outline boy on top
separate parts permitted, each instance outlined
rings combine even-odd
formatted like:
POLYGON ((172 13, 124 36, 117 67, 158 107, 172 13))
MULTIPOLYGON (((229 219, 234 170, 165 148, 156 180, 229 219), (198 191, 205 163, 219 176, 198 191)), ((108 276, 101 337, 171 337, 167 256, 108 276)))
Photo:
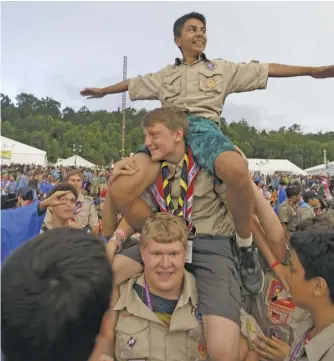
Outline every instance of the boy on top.
MULTIPOLYGON (((91 98, 100 98, 108 94, 115 94, 129 91, 130 100, 160 100, 163 107, 175 106, 187 113, 190 123, 187 141, 199 166, 227 184, 229 207, 235 224, 237 244, 246 252, 253 252, 255 261, 256 256, 252 246, 252 237, 251 230, 253 203, 252 188, 247 166, 241 156, 235 151, 232 143, 219 129, 222 107, 228 94, 266 88, 268 77, 280 77, 311 76, 315 78, 325 78, 334 76, 334 66, 324 67, 304 67, 254 62, 237 64, 220 59, 209 60, 204 53, 207 41, 206 30, 206 18, 201 14, 193 12, 177 19, 173 27, 174 41, 181 51, 182 59, 177 58, 174 64, 166 66, 158 72, 136 77, 105 88, 87 88, 81 91, 81 95, 91 98)), ((154 183, 161 168, 161 163, 156 161, 160 154, 159 143, 152 147, 144 147, 136 156, 140 170, 132 177, 121 177, 109 186, 110 194, 119 210, 135 229, 140 229, 149 215, 144 203, 139 197, 144 190, 154 183)))

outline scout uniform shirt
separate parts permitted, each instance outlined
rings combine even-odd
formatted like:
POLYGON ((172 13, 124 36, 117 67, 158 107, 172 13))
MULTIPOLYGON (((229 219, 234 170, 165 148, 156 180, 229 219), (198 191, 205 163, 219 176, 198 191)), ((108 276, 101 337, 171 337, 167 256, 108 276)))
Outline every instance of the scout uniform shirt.
POLYGON ((306 336, 308 331, 314 326, 312 317, 310 315, 307 319, 297 325, 294 332, 295 340, 291 347, 290 356, 285 359, 285 361, 334 361, 334 323, 332 323, 311 339, 309 340, 306 336))
POLYGON ((203 53, 198 60, 192 64, 188 64, 177 58, 174 65, 169 65, 157 72, 137 77, 130 79, 128 91, 131 100, 160 100, 162 107, 169 107, 174 106, 190 114, 219 122, 220 116, 225 99, 229 94, 249 91, 266 88, 268 76, 268 64, 254 62, 237 64, 220 59, 208 60, 203 53))
POLYGON ((312 208, 307 204, 302 204, 304 205, 300 206, 299 211, 300 220, 299 221, 300 223, 308 219, 314 219, 316 216, 312 208))
POLYGON ((76 206, 74 213, 74 220, 81 224, 82 226, 89 225, 90 227, 94 227, 99 226, 99 223, 97 211, 94 203, 92 198, 87 196, 85 196, 81 193, 79 193, 76 206))
MULTIPOLYGON (((90 227, 94 227, 99 226, 99 223, 97 211, 93 201, 91 197, 85 196, 81 193, 79 193, 74 212, 73 219, 79 223, 83 226, 89 225, 90 227)), ((44 225, 50 228, 52 213, 48 210, 45 218, 44 225)))
POLYGON ((297 205, 290 205, 288 199, 279 205, 277 212, 279 218, 281 223, 286 223, 287 225, 287 229, 291 232, 295 232, 296 228, 298 225, 300 221, 299 206, 297 205))
POLYGON ((201 321, 201 317, 198 311, 198 303, 195 280, 191 274, 185 271, 184 276, 184 285, 182 293, 174 311, 171 316, 169 326, 146 306, 134 289, 135 282, 144 287, 144 274, 134 277, 124 284, 120 286, 120 297, 114 308, 115 311, 120 311, 115 331, 116 335, 115 344, 115 353, 117 361, 143 360, 152 361, 191 361, 208 360, 205 343, 204 330, 201 321))
MULTIPOLYGON (((234 235, 235 229, 232 217, 226 206, 226 184, 218 184, 213 176, 202 170, 201 169, 194 182, 194 195, 192 214, 192 222, 196 229, 197 235, 224 236, 228 237, 234 235)), ((177 205, 181 190, 180 181, 182 168, 184 160, 183 158, 178 165, 168 164, 169 173, 167 179, 171 181, 171 196, 173 205, 177 205)), ((160 211, 150 188, 142 194, 142 197, 154 212, 160 211)))
POLYGON ((270 269, 265 274, 265 281, 263 291, 257 296, 251 313, 255 318, 266 336, 270 337, 274 336, 288 344, 291 345, 293 341, 293 327, 309 317, 309 312, 296 306, 291 300, 280 282, 270 269), (280 295, 286 294, 287 297, 279 297, 280 295))
MULTIPOLYGON (((192 361, 209 360, 206 347, 202 317, 199 311, 195 277, 185 270, 183 291, 171 316, 163 314, 153 313, 143 302, 134 288, 137 284, 144 287, 144 275, 135 276, 120 286, 120 297, 113 310, 120 311, 116 326, 115 353, 117 361, 192 361)), ((250 347, 253 348, 253 342, 258 335, 263 333, 254 318, 241 309, 241 333, 250 347)))

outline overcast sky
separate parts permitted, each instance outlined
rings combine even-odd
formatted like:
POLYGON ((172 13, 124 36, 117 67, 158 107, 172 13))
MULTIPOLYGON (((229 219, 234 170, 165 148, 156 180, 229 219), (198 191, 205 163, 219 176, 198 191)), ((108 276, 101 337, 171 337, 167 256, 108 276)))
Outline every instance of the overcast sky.
MULTIPOLYGON (((20 92, 28 92, 40 97, 52 97, 61 102, 63 107, 68 106, 77 109, 85 104, 91 109, 103 109, 114 110, 121 105, 121 95, 108 96, 101 100, 86 100, 79 95, 80 89, 87 86, 106 86, 122 80, 123 55, 128 56, 128 77, 159 70, 179 55, 177 47, 173 44, 172 27, 177 17, 192 11, 202 12, 207 17, 208 45, 206 53, 209 58, 219 58, 239 62, 252 60, 314 66, 334 64, 334 2, 155 2, 2 2, 1 67, 1 91, 13 98, 20 92)), ((269 79, 268 90, 232 95, 227 98, 223 114, 228 121, 239 120, 243 117, 258 128, 277 129, 281 126, 288 126, 295 122, 300 124, 304 131, 334 130, 334 79, 320 80, 309 78, 269 79)), ((138 108, 150 108, 158 106, 158 102, 133 102, 130 106, 138 108)))

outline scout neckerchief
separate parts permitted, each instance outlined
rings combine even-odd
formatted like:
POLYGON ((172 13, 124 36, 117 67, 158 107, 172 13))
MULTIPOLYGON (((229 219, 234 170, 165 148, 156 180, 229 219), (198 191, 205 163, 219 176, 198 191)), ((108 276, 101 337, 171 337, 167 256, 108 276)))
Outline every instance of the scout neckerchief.
POLYGON ((83 206, 83 202, 81 201, 77 201, 75 205, 75 210, 74 208, 73 214, 76 215, 82 210, 83 206))
POLYGON ((167 177, 169 172, 167 163, 165 160, 161 165, 161 171, 157 179, 156 183, 151 186, 152 193, 159 207, 161 212, 169 212, 173 214, 184 218, 186 220, 190 233, 193 229, 192 224, 192 211, 194 188, 194 181, 201 168, 195 163, 190 147, 187 147, 184 157, 184 161, 181 173, 180 182, 181 191, 179 196, 177 208, 174 207, 171 196, 171 184, 167 177))

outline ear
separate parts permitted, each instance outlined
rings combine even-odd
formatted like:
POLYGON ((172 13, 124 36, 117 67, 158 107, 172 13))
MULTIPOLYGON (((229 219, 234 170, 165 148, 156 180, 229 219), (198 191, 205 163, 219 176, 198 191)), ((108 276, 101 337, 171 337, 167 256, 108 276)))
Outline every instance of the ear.
POLYGON ((321 277, 316 277, 314 280, 313 290, 312 291, 314 296, 318 296, 316 297, 322 296, 327 293, 328 289, 328 287, 326 281, 321 277))
POLYGON ((175 133, 176 135, 176 141, 180 141, 183 140, 184 134, 184 132, 182 128, 178 128, 180 129, 177 129, 175 133))
POLYGON ((175 37, 174 39, 174 43, 179 47, 181 46, 180 37, 175 37))

